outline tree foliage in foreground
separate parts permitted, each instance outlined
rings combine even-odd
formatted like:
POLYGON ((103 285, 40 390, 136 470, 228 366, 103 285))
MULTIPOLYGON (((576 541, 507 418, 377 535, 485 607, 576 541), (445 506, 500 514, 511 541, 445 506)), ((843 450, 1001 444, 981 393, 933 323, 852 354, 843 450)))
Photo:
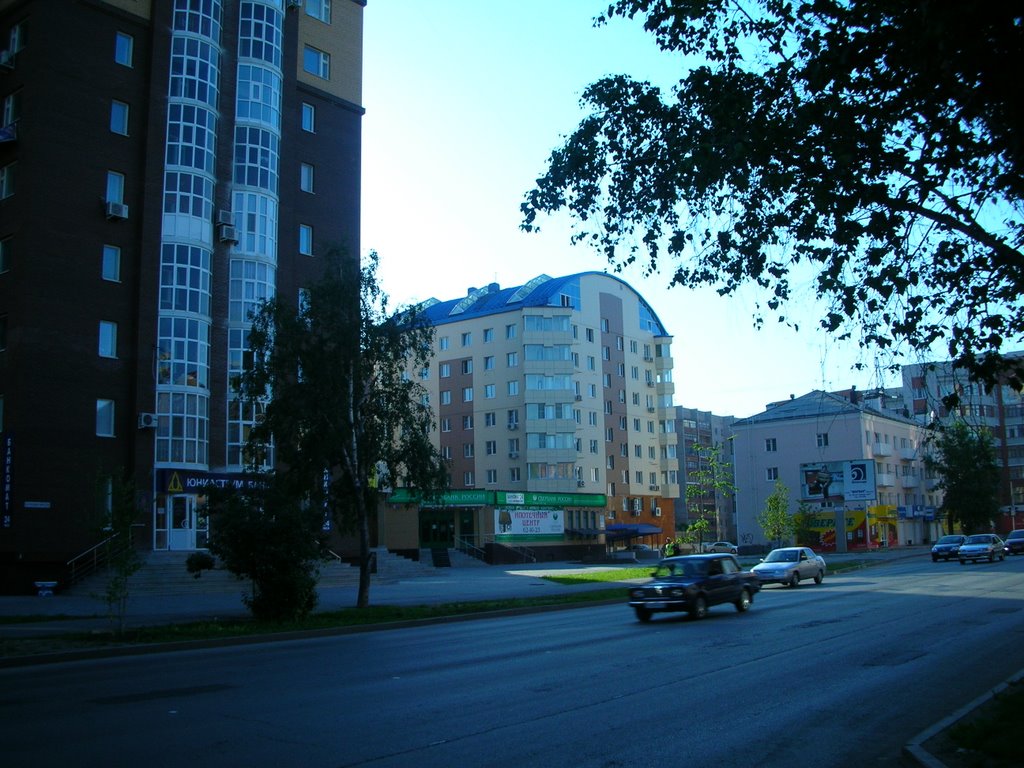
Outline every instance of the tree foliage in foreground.
POLYGON ((331 515, 341 530, 357 532, 360 543, 360 577, 357 606, 368 606, 371 562, 369 526, 382 490, 399 485, 431 495, 447 486, 447 466, 430 439, 434 416, 424 397, 425 390, 406 370, 419 370, 429 365, 434 330, 409 309, 391 311, 376 276, 378 257, 373 252, 364 266, 334 250, 326 257, 323 277, 307 289, 300 307, 278 298, 265 303, 254 318, 248 341, 255 362, 240 379, 240 392, 250 403, 265 404, 264 417, 249 434, 249 453, 254 456, 273 440, 278 468, 274 479, 285 495, 331 515))
POLYGON ((637 261, 653 272, 664 257, 673 264, 673 284, 690 287, 710 285, 726 296, 752 281, 765 290, 767 307, 785 321, 785 305, 810 280, 825 309, 821 327, 875 348, 917 350, 930 358, 933 344, 944 342, 951 360, 988 383, 1007 371, 1019 389, 1024 369, 998 355, 1001 346, 1024 341, 1024 130, 1024 11, 1019 3, 865 0, 842 2, 811 0, 616 0, 596 22, 600 26, 614 17, 640 18, 660 48, 703 63, 688 70, 671 93, 624 75, 607 77, 587 87, 580 101, 589 114, 549 159, 548 167, 522 205, 524 230, 536 228, 538 215, 567 209, 577 222, 574 241, 592 244, 618 267, 637 261))
POLYGON ((948 530, 951 534, 958 524, 966 534, 991 530, 993 522, 999 513, 998 491, 1000 479, 1000 472, 992 435, 986 430, 975 430, 961 420, 941 429, 933 444, 935 451, 927 460, 928 466, 938 474, 944 497, 942 507, 947 519, 948 530))

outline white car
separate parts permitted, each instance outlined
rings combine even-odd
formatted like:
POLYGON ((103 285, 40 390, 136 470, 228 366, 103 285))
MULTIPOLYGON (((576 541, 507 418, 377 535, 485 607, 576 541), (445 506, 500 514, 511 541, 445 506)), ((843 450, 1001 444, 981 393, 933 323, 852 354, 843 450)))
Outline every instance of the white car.
POLYGON ((720 541, 705 545, 704 551, 708 553, 721 553, 737 555, 738 553, 738 547, 733 543, 726 541, 720 541))
POLYGON ((993 534, 976 534, 967 537, 966 541, 961 545, 958 551, 959 564, 964 565, 968 561, 986 560, 991 563, 996 559, 1002 561, 1004 557, 1004 544, 1001 538, 993 534))
POLYGON ((806 547, 786 547, 773 550, 759 563, 751 569, 758 577, 763 584, 774 583, 784 584, 791 587, 797 587, 802 579, 812 579, 819 585, 824 578, 826 567, 824 559, 806 547))

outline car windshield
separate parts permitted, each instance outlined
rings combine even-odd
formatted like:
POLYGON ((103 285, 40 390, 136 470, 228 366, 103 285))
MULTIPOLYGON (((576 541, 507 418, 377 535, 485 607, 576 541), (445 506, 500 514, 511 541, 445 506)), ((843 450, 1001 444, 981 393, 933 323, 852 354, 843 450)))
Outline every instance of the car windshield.
POLYGON ((765 558, 765 562, 771 563, 774 562, 795 562, 798 560, 799 554, 798 550, 790 549, 777 549, 779 550, 774 550, 765 558))
POLYGON ((962 541, 962 537, 957 535, 947 535, 940 538, 937 543, 940 544, 951 544, 958 543, 962 541))
POLYGON ((1010 539, 1019 539, 1024 538, 1024 530, 1017 530, 1010 533, 1007 538, 1010 539))
POLYGON ((987 534, 983 534, 981 535, 973 535, 967 538, 965 544, 986 544, 991 542, 991 536, 987 534))
POLYGON ((655 577, 689 577, 693 578, 706 575, 707 571, 707 562, 702 560, 680 560, 674 561, 664 562, 660 564, 655 573, 655 577))

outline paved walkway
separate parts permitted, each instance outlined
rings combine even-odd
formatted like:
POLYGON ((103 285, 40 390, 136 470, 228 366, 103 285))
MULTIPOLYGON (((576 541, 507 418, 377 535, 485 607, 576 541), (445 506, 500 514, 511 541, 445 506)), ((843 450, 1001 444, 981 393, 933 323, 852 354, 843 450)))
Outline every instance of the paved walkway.
MULTIPOLYGON (((504 566, 439 568, 424 575, 395 580, 371 578, 370 603, 374 605, 422 605, 544 596, 590 589, 603 589, 628 582, 611 582, 576 585, 561 585, 543 578, 549 574, 606 571, 612 568, 635 567, 639 563, 628 561, 593 565, 565 562, 504 566)), ((26 637, 50 635, 63 631, 74 632, 107 630, 111 626, 106 614, 106 605, 99 596, 57 593, 48 597, 26 596, 0 596, 0 617, 17 617, 25 620, 13 622, 0 622, 0 637, 26 637), (37 619, 55 616, 67 616, 67 620, 37 619)), ((239 582, 237 592, 130 596, 126 617, 126 626, 149 626, 187 622, 211 618, 246 618, 250 615, 241 598, 248 582, 239 582)), ((826 561, 834 563, 852 559, 883 561, 927 555, 927 547, 904 547, 873 552, 825 555, 826 561)), ((357 596, 357 586, 319 588, 318 612, 354 607, 357 596)), ((745 565, 753 564, 753 559, 741 558, 745 565)), ((643 561, 640 565, 654 565, 654 561, 643 561)))

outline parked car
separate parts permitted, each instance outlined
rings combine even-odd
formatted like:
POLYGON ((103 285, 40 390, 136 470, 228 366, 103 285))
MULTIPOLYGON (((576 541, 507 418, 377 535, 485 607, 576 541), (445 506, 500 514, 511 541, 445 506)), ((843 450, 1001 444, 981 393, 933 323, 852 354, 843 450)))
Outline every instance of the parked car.
POLYGON ((1004 553, 1015 555, 1024 552, 1024 529, 1018 529, 1010 532, 1004 541, 1004 553))
POLYGON ((817 585, 822 582, 826 571, 826 564, 823 558, 807 547, 786 547, 773 550, 752 569, 762 584, 779 583, 795 588, 802 579, 813 579, 817 585))
POLYGON ((958 558, 961 565, 965 565, 967 560, 975 561, 985 559, 992 563, 997 557, 1001 562, 1004 558, 1004 544, 1001 538, 994 534, 976 534, 968 537, 958 550, 958 558))
POLYGON ((967 537, 963 535, 944 535, 935 543, 931 549, 931 557, 933 562, 937 562, 940 559, 947 560, 956 558, 960 547, 964 542, 967 537))
POLYGON ((719 541, 706 545, 705 546, 705 552, 712 553, 725 553, 734 555, 738 554, 738 546, 728 541, 719 541))
POLYGON ((671 557, 661 560, 652 576, 652 582, 629 589, 629 604, 634 610, 639 621, 648 622, 656 612, 687 612, 690 619, 701 619, 706 615, 709 608, 717 604, 732 603, 740 613, 747 611, 760 587, 759 579, 750 572, 744 572, 735 557, 729 554, 703 554, 671 557))

